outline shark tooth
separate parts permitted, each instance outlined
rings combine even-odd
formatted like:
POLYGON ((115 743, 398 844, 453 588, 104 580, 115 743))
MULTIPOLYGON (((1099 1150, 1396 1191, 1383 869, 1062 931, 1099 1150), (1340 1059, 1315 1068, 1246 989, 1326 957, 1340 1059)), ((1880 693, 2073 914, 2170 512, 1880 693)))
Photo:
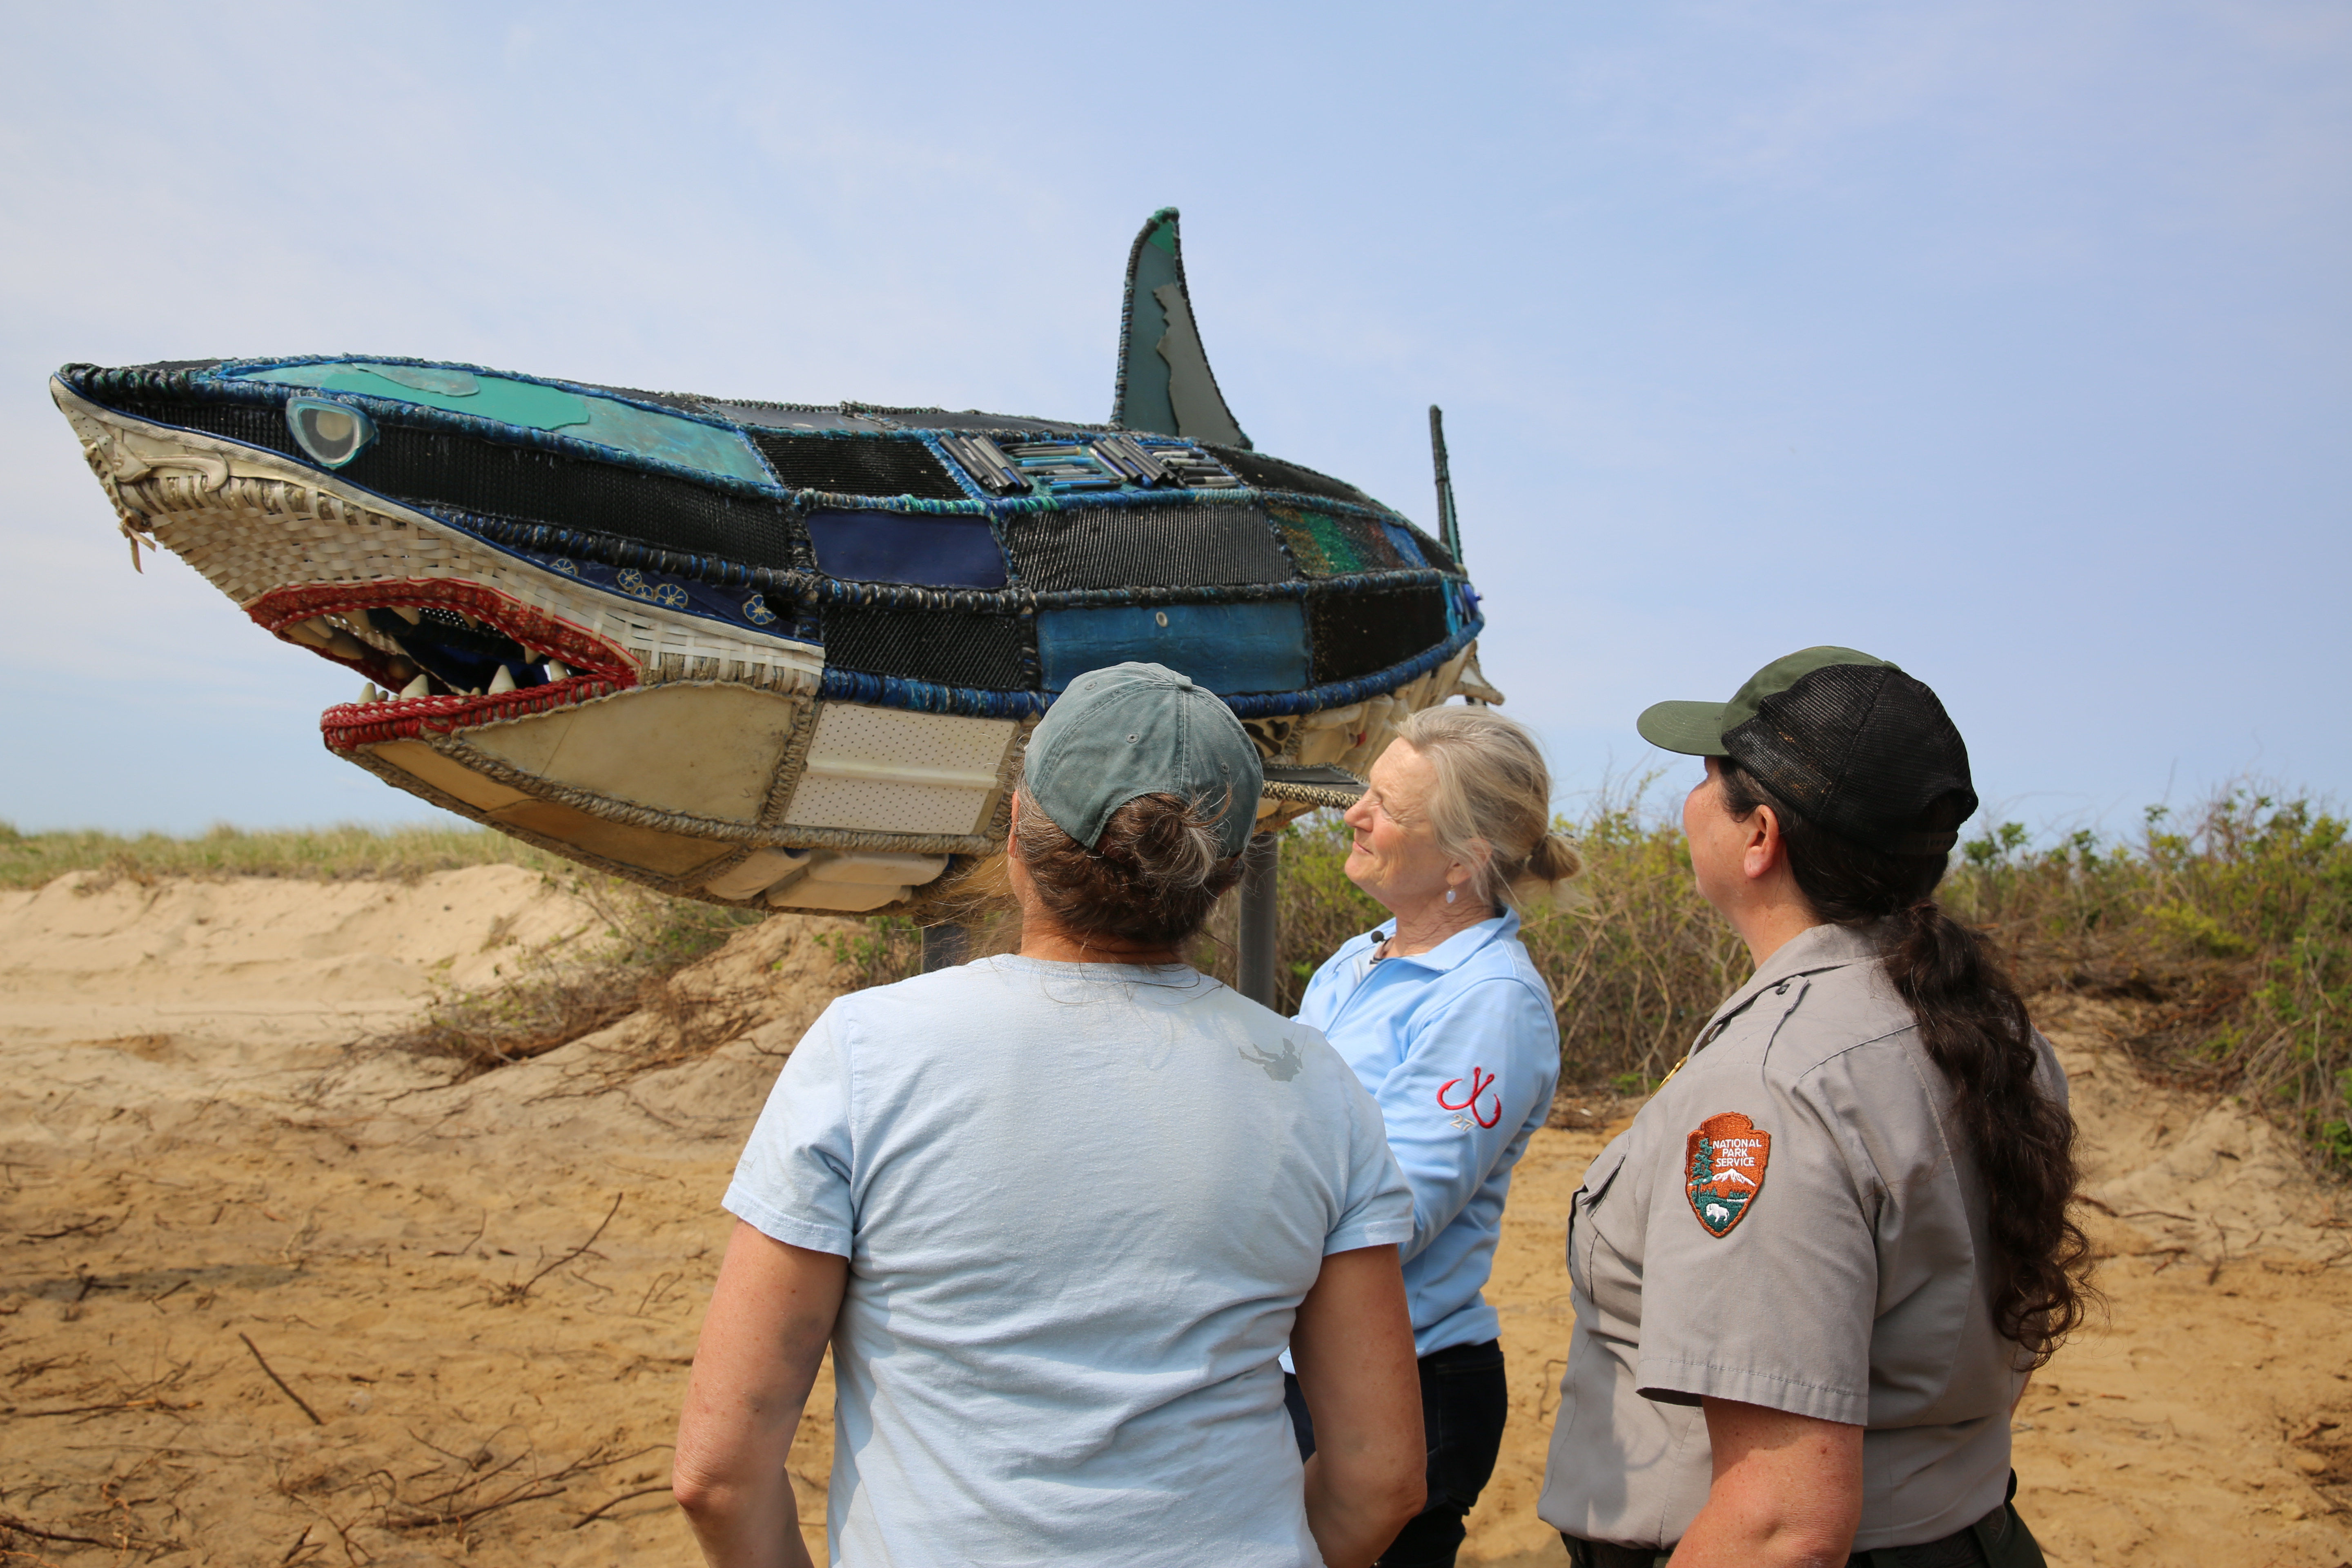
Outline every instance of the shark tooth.
POLYGON ((396 615, 412 626, 419 625, 422 621, 422 611, 416 607, 405 605, 393 605, 388 607, 396 615))
POLYGON ((363 704, 373 704, 383 700, 383 695, 373 681, 364 684, 359 701, 363 704))
POLYGON ((516 690, 516 682, 509 667, 501 663, 487 689, 488 695, 499 695, 516 690))
POLYGON ((559 681, 571 678, 572 672, 558 659, 551 656, 546 661, 546 668, 550 681, 559 681))
POLYGON ((429 676, 421 671, 414 680, 401 691, 400 696, 403 700, 424 698, 430 695, 429 676))

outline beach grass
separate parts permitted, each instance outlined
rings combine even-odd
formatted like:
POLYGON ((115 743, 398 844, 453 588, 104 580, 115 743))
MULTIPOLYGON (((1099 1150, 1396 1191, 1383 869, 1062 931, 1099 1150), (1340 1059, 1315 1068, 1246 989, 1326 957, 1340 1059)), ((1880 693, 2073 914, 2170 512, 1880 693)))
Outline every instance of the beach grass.
POLYGON ((461 826, 340 825, 317 828, 247 830, 221 824, 200 835, 178 837, 152 833, 128 837, 89 830, 25 833, 0 820, 0 888, 34 889, 70 871, 97 870, 129 876, 256 876, 320 879, 406 878, 480 865, 512 864, 548 872, 569 864, 562 858, 488 829, 461 826))

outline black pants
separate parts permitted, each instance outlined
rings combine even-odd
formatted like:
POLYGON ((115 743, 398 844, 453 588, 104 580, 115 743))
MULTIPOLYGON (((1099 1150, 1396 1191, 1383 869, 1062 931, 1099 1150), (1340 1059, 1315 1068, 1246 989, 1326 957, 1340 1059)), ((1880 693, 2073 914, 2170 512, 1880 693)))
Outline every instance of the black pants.
MULTIPOLYGON (((1427 1453, 1427 1499, 1423 1511, 1409 1522, 1377 1561, 1376 1568, 1452 1568, 1465 1533, 1465 1519, 1492 1474, 1507 1416, 1507 1385, 1498 1341, 1436 1351, 1418 1362, 1427 1453)), ((1311 1420, 1296 1376, 1286 1375, 1286 1404, 1293 1421, 1302 1459, 1316 1448, 1311 1420)))
MULTIPOLYGON (((2018 1483, 2012 1470, 2004 1504, 1969 1526, 1937 1541, 1911 1546, 1857 1552, 1847 1559, 1847 1568, 2046 1568, 2039 1544, 2013 1506, 2018 1483)), ((1573 1568, 1662 1568, 1671 1554, 1672 1548, 1630 1547, 1584 1541, 1561 1533, 1573 1568)))

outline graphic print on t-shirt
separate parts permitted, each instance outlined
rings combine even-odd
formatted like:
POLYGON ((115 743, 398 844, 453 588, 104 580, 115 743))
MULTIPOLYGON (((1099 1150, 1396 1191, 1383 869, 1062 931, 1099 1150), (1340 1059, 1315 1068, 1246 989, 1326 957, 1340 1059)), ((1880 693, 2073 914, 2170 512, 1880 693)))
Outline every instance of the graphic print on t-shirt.
POLYGON ((1686 1139, 1685 1190, 1694 1213, 1709 1234, 1720 1239, 1737 1226, 1761 1191, 1769 1162, 1771 1134, 1757 1127, 1745 1113, 1727 1112, 1707 1117, 1686 1139))
POLYGON ((1496 1088, 1497 1077, 1474 1066, 1467 1093, 1458 1103, 1448 1097, 1465 1079, 1450 1079, 1437 1089, 1436 1101, 1440 1108, 1453 1113, 1452 1125, 1466 1131, 1475 1121, 1477 1126, 1491 1130, 1500 1123, 1502 1110, 1499 1090, 1495 1091, 1491 1118, 1479 1104, 1479 1097, 1496 1088))

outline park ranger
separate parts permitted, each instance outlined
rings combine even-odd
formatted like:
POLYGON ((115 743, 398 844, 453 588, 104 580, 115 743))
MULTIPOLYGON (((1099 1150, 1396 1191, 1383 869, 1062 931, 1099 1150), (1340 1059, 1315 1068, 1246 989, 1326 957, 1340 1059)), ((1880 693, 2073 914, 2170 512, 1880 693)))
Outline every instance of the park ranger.
POLYGON ((1933 898, 1960 824, 1977 808, 1963 740, 1930 689, 1890 664, 1850 649, 1816 647, 1766 666, 1727 703, 1663 702, 1642 714, 1638 728, 1654 744, 1706 759, 1683 815, 1697 888, 1751 950, 1756 972, 1701 1030, 1687 1058, 1591 1166, 1572 1205, 1568 1246, 1576 1324, 1539 1510, 1582 1568, 1855 1563, 1875 1568, 2039 1565, 2042 1558, 2011 1504, 2010 1414, 2028 1377, 2082 1318, 2088 1246, 2066 1215, 2074 1175, 2063 1072, 1986 942, 1942 912, 1933 898))

